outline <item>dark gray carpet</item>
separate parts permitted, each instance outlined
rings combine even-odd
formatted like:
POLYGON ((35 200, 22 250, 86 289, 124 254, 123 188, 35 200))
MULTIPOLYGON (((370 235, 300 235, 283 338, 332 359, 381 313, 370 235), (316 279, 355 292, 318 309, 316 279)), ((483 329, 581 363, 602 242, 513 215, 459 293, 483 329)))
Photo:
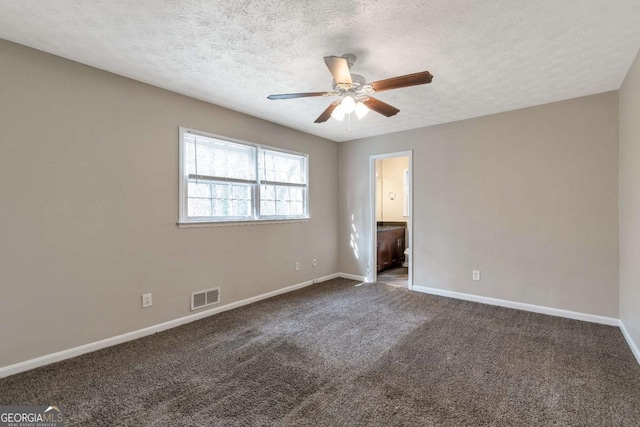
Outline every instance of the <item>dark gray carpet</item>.
POLYGON ((71 425, 111 426, 115 425, 196 426, 352 426, 365 425, 478 426, 486 425, 509 426, 571 425, 576 426, 640 426, 640 368, 617 328, 421 294, 382 284, 357 285, 353 281, 338 279, 204 319, 169 331, 0 380, 0 404, 63 405, 71 425))

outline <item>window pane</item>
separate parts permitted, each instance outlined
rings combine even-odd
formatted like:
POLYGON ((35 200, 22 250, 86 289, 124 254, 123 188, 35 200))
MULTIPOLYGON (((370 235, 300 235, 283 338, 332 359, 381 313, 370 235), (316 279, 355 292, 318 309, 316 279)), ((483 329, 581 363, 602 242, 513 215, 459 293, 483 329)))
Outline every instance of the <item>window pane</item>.
POLYGON ((188 217, 207 217, 211 216, 211 204, 210 199, 206 198, 188 198, 188 217))
POLYGON ((190 197, 194 197, 211 198, 211 187, 210 183, 206 182, 204 184, 201 180, 198 184, 194 180, 193 182, 189 182, 188 187, 188 193, 190 197))
POLYGON ((259 162, 259 174, 261 180, 266 181, 289 183, 302 184, 306 184, 306 174, 307 160, 306 156, 265 149, 260 149, 258 160, 259 162))
POLYGON ((276 187, 276 199, 279 201, 285 201, 289 200, 289 187, 277 186, 276 187))
POLYGON ((184 140, 186 144, 185 156, 187 175, 200 175, 221 178, 239 179, 252 181, 256 179, 256 147, 190 134, 184 134, 184 140))
POLYGON ((189 195, 188 212, 188 217, 200 217, 204 216, 213 217, 251 217, 253 214, 251 184, 224 183, 217 182, 209 183, 204 183, 201 181, 190 180, 188 188, 189 195))
POLYGON ((305 216, 304 201, 304 188, 284 186, 274 185, 261 185, 261 216, 305 216))
POLYGON ((302 202, 303 200, 303 189, 301 188, 293 187, 291 188, 290 189, 290 200, 294 201, 298 201, 302 202))
POLYGON ((249 199, 250 197, 250 190, 248 186, 244 185, 234 185, 233 188, 233 198, 236 199, 249 199))
POLYGON ((212 209, 212 216, 217 216, 221 217, 226 216, 230 216, 229 201, 228 199, 211 199, 212 209))
POLYGON ((212 197, 215 198, 225 199, 229 198, 229 191, 230 187, 228 184, 224 184, 220 183, 221 184, 213 184, 214 189, 212 197))
POLYGON ((237 200, 235 201, 236 205, 236 212, 237 216, 250 216, 251 214, 251 205, 249 201, 241 200, 237 200))
POLYGON ((264 200, 275 200, 275 186, 271 185, 266 185, 262 186, 261 194, 261 198, 264 200))
POLYGON ((290 205, 290 214, 293 215, 299 216, 303 215, 303 203, 301 202, 291 202, 290 205))
POLYGON ((260 214, 263 216, 271 216, 275 215, 275 201, 262 200, 261 203, 261 210, 260 214))
POLYGON ((284 216, 289 214, 289 202, 287 201, 277 201, 276 204, 276 215, 280 216, 284 216))

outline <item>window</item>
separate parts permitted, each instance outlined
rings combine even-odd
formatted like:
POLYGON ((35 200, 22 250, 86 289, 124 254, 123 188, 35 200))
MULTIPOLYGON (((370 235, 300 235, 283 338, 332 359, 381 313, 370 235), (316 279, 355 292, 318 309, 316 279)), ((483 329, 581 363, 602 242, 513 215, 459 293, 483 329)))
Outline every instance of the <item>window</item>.
POLYGON ((276 219, 299 219, 308 217, 308 155, 204 134, 188 129, 180 128, 180 151, 181 155, 180 174, 180 223, 206 222, 253 221, 276 219))

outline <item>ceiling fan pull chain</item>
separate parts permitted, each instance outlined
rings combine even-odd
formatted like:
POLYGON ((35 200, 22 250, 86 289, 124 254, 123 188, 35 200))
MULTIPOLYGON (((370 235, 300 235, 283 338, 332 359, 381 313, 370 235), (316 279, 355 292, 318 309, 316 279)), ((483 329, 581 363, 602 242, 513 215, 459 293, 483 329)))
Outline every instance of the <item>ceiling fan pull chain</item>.
POLYGON ((349 113, 348 116, 348 131, 350 134, 351 130, 351 113, 349 113))

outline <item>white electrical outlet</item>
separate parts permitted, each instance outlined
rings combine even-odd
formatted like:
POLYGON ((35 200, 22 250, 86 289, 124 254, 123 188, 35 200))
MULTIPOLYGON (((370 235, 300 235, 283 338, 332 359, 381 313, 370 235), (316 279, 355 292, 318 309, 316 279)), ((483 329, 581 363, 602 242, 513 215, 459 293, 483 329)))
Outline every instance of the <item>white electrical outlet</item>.
POLYGON ((314 268, 317 267, 318 263, 317 259, 315 257, 312 261, 312 265, 314 268))
POLYGON ((152 306, 152 293, 142 294, 142 308, 146 308, 152 306))
POLYGON ((479 270, 473 270, 473 280, 476 281, 480 281, 481 279, 481 274, 479 270))
POLYGON ((295 269, 296 271, 300 271, 300 263, 298 260, 295 264, 295 269))

